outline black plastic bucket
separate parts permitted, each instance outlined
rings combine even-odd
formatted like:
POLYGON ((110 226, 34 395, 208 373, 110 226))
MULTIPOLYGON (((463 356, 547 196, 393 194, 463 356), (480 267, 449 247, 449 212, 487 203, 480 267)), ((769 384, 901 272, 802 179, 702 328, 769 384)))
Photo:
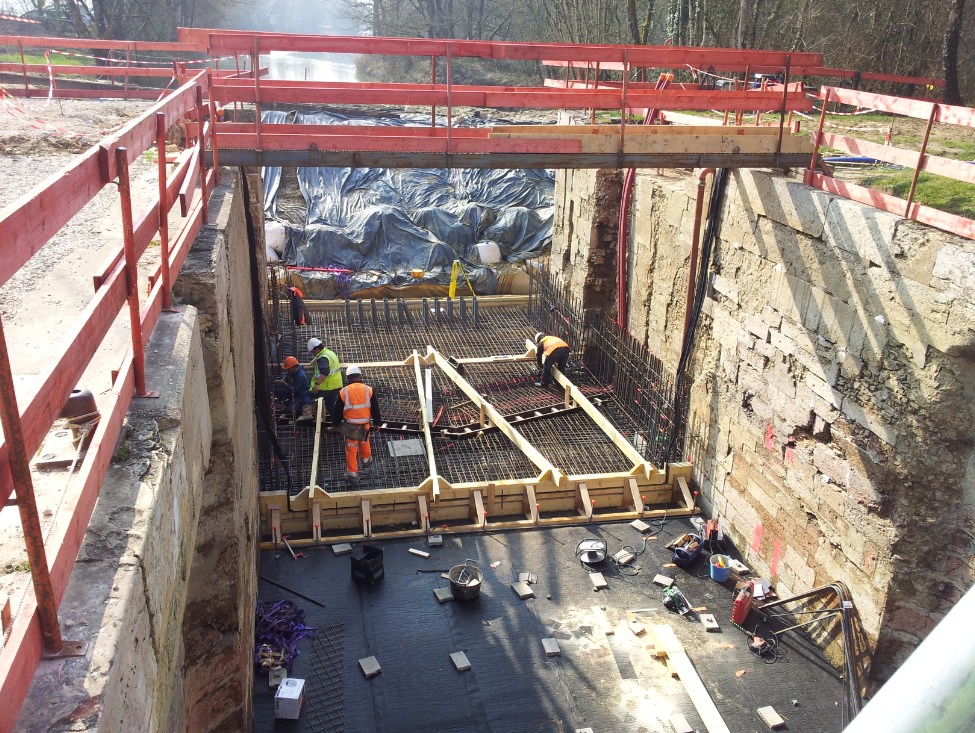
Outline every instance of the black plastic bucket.
POLYGON ((350 556, 351 564, 351 575, 354 580, 371 585, 384 577, 383 551, 377 546, 365 544, 360 547, 355 548, 350 556))
POLYGON ((460 601, 473 600, 479 597, 480 590, 483 579, 483 572, 469 559, 465 564, 454 566, 448 573, 448 578, 452 594, 455 599, 460 601))

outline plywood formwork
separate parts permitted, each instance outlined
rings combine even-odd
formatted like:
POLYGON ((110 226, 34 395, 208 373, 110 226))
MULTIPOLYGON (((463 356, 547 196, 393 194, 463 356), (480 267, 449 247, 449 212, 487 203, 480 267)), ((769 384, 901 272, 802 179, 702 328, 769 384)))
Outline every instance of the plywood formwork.
MULTIPOLYGON (((555 371, 556 386, 545 390, 534 385, 534 347, 524 336, 535 331, 523 312, 524 297, 484 299, 479 324, 415 321, 412 328, 385 323, 384 309, 313 303, 313 324, 306 333, 323 333, 344 362, 355 361, 380 396, 384 414, 381 429, 373 434, 374 469, 361 472, 361 483, 349 485, 343 476, 344 441, 337 435, 299 427, 286 429, 282 442, 294 446, 292 490, 265 484, 261 497, 262 534, 271 546, 282 533, 298 543, 423 534, 429 531, 452 532, 619 520, 650 516, 686 516, 696 510, 677 480, 690 481, 690 464, 652 465, 637 447, 636 432, 605 385, 596 385, 584 369, 570 365, 571 378, 555 371), (374 357, 392 355, 420 337, 439 343, 412 349, 400 360, 374 357), (397 458, 396 443, 411 439, 423 452, 397 458), (493 347, 510 344, 524 348, 512 353, 489 353, 493 347), (322 443, 314 451, 309 474, 307 456, 312 442, 322 443)), ((293 342, 304 344, 304 332, 294 335, 293 342)))

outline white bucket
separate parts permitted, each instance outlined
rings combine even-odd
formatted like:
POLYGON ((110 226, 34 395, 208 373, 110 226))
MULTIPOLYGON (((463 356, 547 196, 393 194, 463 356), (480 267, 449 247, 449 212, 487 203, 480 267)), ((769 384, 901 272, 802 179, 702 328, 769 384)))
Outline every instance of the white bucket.
POLYGON ((491 241, 478 242, 476 246, 481 263, 487 265, 498 264, 501 260, 501 252, 498 243, 491 241))
POLYGON ((287 232, 285 226, 281 222, 275 221, 267 221, 265 228, 266 245, 278 255, 282 255, 287 241, 287 232))

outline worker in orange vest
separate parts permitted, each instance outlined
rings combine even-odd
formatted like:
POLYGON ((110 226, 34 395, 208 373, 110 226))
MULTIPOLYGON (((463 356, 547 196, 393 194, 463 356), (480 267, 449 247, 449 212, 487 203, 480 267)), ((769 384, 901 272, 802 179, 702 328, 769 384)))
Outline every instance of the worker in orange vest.
POLYGON ((558 336, 545 335, 542 331, 535 334, 534 341, 536 345, 536 359, 538 367, 541 371, 541 382, 535 382, 535 386, 546 388, 552 383, 551 371, 553 366, 557 366, 560 372, 564 373, 570 350, 568 344, 558 336))
POLYGON ((361 453, 363 469, 370 467, 373 461, 370 442, 371 426, 380 424, 381 418, 378 400, 372 387, 363 383, 361 369, 356 365, 349 365, 346 370, 346 386, 340 390, 339 397, 343 417, 341 431, 346 440, 346 475, 350 482, 357 483, 359 476, 359 457, 361 453))

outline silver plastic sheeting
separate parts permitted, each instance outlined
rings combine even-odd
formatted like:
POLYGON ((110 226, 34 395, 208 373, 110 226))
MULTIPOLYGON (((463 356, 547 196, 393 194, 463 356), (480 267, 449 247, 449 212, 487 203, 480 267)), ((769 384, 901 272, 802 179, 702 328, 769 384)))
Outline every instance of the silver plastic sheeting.
MULTIPOLYGON (((284 257, 287 262, 306 269, 301 274, 306 284, 317 278, 327 281, 309 286, 316 291, 350 295, 361 289, 416 282, 416 272, 421 270, 423 283, 448 285, 452 261, 460 260, 479 294, 495 293, 496 277, 493 270, 480 264, 477 243, 494 241, 500 249, 503 261, 514 263, 544 254, 551 243, 554 206, 554 172, 533 170, 300 168, 297 172, 299 186, 308 210, 302 228, 289 227, 289 241, 284 257), (336 274, 335 269, 350 271, 336 274)), ((405 125, 419 122, 395 117, 379 118, 356 118, 328 113, 300 113, 263 112, 264 122, 293 121, 298 124, 349 124, 405 125)), ((264 168, 265 214, 275 219, 280 169, 264 168)))

